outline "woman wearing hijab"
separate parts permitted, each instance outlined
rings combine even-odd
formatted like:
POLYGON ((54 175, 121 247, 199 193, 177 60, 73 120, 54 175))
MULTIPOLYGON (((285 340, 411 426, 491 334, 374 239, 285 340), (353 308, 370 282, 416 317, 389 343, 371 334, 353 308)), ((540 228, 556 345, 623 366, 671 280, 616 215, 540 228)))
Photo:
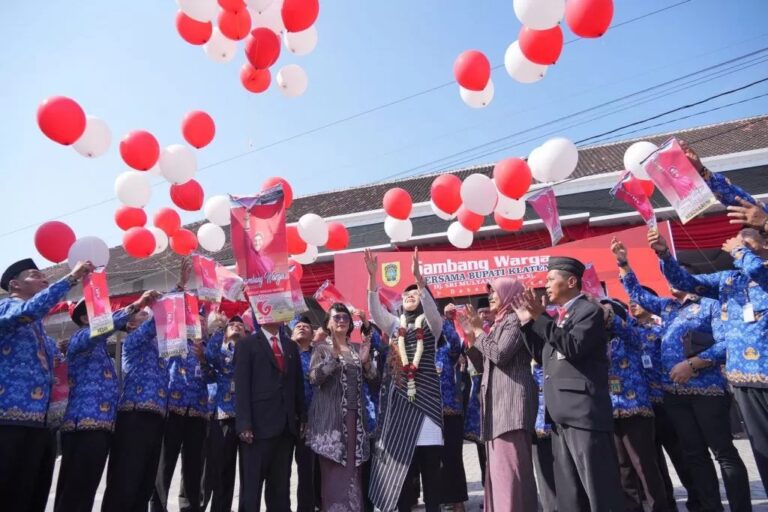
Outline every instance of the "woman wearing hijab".
POLYGON ((386 311, 380 301, 375 278, 379 268, 377 259, 370 250, 366 250, 365 260, 369 278, 368 306, 374 322, 390 340, 388 374, 381 391, 380 418, 381 432, 376 444, 372 465, 369 495, 375 506, 384 512, 395 510, 410 512, 414 499, 413 476, 420 472, 423 486, 423 497, 426 512, 439 512, 441 499, 440 470, 443 440, 442 429, 442 400, 440 382, 435 363, 436 343, 442 332, 443 322, 434 300, 426 288, 419 269, 418 251, 414 251, 412 269, 417 284, 406 287, 403 296, 403 311, 399 318, 386 311))
POLYGON ((504 512, 537 510, 537 497, 532 458, 532 438, 534 434, 538 403, 537 388, 530 369, 530 355, 525 347, 519 321, 512 307, 512 299, 523 293, 523 286, 513 278, 504 277, 495 280, 489 288, 490 309, 496 316, 488 334, 483 329, 483 320, 469 307, 469 328, 466 337, 469 348, 467 352, 468 357, 482 363, 484 370, 481 389, 482 412, 481 429, 487 450, 487 466, 484 499, 485 512, 504 512))

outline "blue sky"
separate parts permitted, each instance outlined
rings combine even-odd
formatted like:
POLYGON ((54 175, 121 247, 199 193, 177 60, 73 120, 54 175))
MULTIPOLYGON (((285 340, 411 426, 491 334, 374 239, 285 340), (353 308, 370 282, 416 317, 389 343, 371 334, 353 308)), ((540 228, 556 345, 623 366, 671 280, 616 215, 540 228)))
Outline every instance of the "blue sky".
MULTIPOLYGON (((302 98, 286 99, 273 87, 264 95, 249 94, 239 83, 239 69, 245 59, 241 44, 235 59, 226 65, 209 61, 201 49, 185 43, 174 30, 175 2, 168 0, 134 0, 130 2, 78 2, 51 0, 44 3, 13 1, 0 21, 6 50, 0 53, 0 111, 4 117, 0 127, 0 186, 4 192, 5 221, 0 224, 0 267, 29 254, 44 262, 33 246, 34 231, 41 222, 61 217, 79 236, 98 235, 111 245, 120 244, 121 232, 112 219, 118 204, 113 192, 114 177, 128 168, 119 157, 118 142, 131 129, 148 129, 165 145, 183 142, 179 125, 186 111, 205 109, 217 122, 217 136, 210 146, 198 152, 198 178, 208 195, 257 191, 265 177, 279 174, 290 180, 297 195, 364 184, 399 174, 406 175, 492 161, 507 156, 524 156, 552 132, 579 140, 768 76, 768 63, 753 60, 750 68, 724 74, 680 91, 577 126, 588 115, 536 130, 532 127, 768 46, 768 3, 764 0, 615 0, 614 25, 665 7, 670 9, 611 30, 601 39, 567 43, 560 60, 540 83, 529 85, 516 84, 501 68, 492 73, 497 95, 485 110, 473 110, 462 104, 454 84, 283 143, 273 143, 452 81, 452 61, 464 49, 484 50, 494 65, 501 64, 506 47, 517 38, 520 25, 513 12, 511 0, 392 0, 387 2, 324 0, 317 26, 320 41, 314 53, 299 58, 284 51, 276 67, 289 63, 302 64, 309 76, 309 88, 302 98), (75 98, 87 112, 107 120, 113 134, 113 145, 105 156, 90 160, 45 138, 37 128, 35 115, 38 104, 52 94, 75 98), (445 159, 451 154, 518 132, 524 133, 485 150, 445 159), (230 158, 267 145, 273 146, 235 159, 230 158)), ((766 113, 768 97, 762 98, 649 130, 655 132, 766 113)), ((768 84, 762 84, 658 121, 673 119, 768 92, 768 84)), ((156 185, 147 213, 171 204, 167 184, 156 185)), ((183 221, 200 220, 202 213, 183 214, 183 221)), ((575 38, 566 28, 566 41, 575 38)))

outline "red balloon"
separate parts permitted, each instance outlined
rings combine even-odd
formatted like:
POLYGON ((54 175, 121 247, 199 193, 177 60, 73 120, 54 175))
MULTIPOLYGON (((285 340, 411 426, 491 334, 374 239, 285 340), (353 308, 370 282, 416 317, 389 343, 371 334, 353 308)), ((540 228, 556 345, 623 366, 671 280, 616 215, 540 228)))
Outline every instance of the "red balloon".
POLYGON ((255 93, 260 93, 265 91, 268 89, 271 82, 271 74, 269 69, 255 69, 250 63, 246 62, 241 68, 240 76, 241 82, 248 91, 255 93))
POLYGON ((608 29, 612 20, 614 11, 613 0, 569 0, 566 4, 565 16, 566 22, 571 30, 575 34, 581 37, 588 38, 596 38, 602 36, 608 29))
POLYGON ((186 256, 192 253, 197 248, 198 244, 197 238, 193 232, 186 229, 179 229, 174 235, 170 237, 170 245, 173 251, 182 256, 186 256))
POLYGON ((462 200, 460 194, 461 185, 462 183, 459 177, 450 173, 446 173, 436 178, 431 185, 431 198, 435 205, 442 211, 448 214, 452 214, 456 212, 462 204, 462 200))
POLYGON ((489 60, 482 52, 475 50, 467 50, 460 54, 454 63, 453 69, 455 78, 460 85, 466 89, 474 91, 480 91, 484 90, 488 83, 491 73, 491 68, 489 60))
POLYGON ((245 42, 245 50, 248 60, 255 69, 264 69, 268 68, 276 62, 280 54, 281 46, 280 38, 270 29, 263 27, 259 27, 251 32, 251 37, 245 42))
POLYGON ((460 224, 469 231, 476 232, 481 228, 484 222, 484 217, 467 209, 462 205, 458 210, 457 215, 457 219, 460 224))
POLYGON ((269 177, 263 184, 261 189, 262 191, 272 187, 278 184, 282 184, 284 195, 284 205, 286 209, 290 208, 292 204, 293 200, 293 195, 292 188, 288 182, 284 178, 278 177, 269 177))
POLYGON ((202 111, 190 111, 184 118, 182 122, 182 133, 185 139, 189 144, 198 149, 206 146, 213 140, 215 133, 215 124, 210 115, 202 111))
POLYGON ((388 190, 383 197, 383 208, 388 215, 397 219, 404 220, 408 219, 412 209, 412 200, 410 194, 405 190, 397 187, 388 190))
POLYGON ((235 11, 244 10, 246 7, 244 0, 217 0, 222 9, 229 11, 235 11))
POLYGON ((520 199, 529 189, 532 182, 532 177, 530 169, 527 163, 523 160, 519 158, 508 158, 497 163, 494 167, 493 174, 493 178, 499 191, 505 196, 515 199, 520 199))
POLYGON ((194 19, 188 16, 179 10, 176 16, 176 27, 179 34, 185 41, 193 45, 202 45, 208 42, 212 34, 213 25, 210 21, 206 22, 202 22, 194 19))
POLYGON ((59 263, 67 259, 69 250, 76 240, 75 232, 66 224, 58 221, 50 221, 41 225, 37 230, 34 236, 35 247, 42 256, 54 263, 59 263))
POLYGON ((303 274, 303 268, 301 264, 292 259, 288 259, 289 272, 292 278, 298 281, 301 281, 303 274))
POLYGON ((155 213, 153 221, 154 226, 164 231, 169 237, 173 237, 181 228, 181 220, 179 214, 173 209, 165 207, 160 209, 155 213))
POLYGON ((555 63, 561 54, 563 46, 563 36, 562 29, 557 25, 549 29, 541 30, 534 30, 527 27, 522 27, 519 36, 519 45, 522 52, 526 58, 535 63, 545 65, 550 65, 555 63))
POLYGON ((307 244, 301 237, 298 232, 298 229, 296 225, 288 225, 286 228, 286 237, 287 249, 290 254, 303 254, 307 248, 307 244))
POLYGON ((218 16, 218 26, 222 34, 229 39, 237 41, 244 39, 250 31, 252 22, 250 14, 246 8, 234 11, 232 10, 222 10, 218 16))
POLYGON ((173 184, 170 189, 170 196, 174 204, 183 210, 190 211, 197 211, 202 208, 204 199, 204 192, 202 186, 195 179, 191 179, 183 184, 173 184))
POLYGON ((513 232, 518 231, 522 228, 524 219, 509 219, 495 212, 494 215, 494 219, 497 225, 502 229, 506 231, 511 231, 513 232))
POLYGON ((282 6, 281 13, 284 24, 288 32, 301 32, 311 27, 317 19, 319 14, 319 0, 285 0, 282 6))
POLYGON ((327 243, 325 245, 326 249, 334 251, 343 250, 347 248, 349 244, 349 234, 347 229, 341 222, 329 222, 327 225, 329 234, 327 243))
POLYGON ((45 99, 39 106, 37 112, 37 122, 42 132, 50 139, 63 145, 70 145, 77 141, 84 133, 86 124, 85 113, 78 103, 68 97, 56 96, 45 99))
POLYGON ((153 234, 150 230, 143 227, 132 227, 123 234, 123 247, 126 253, 135 258, 145 258, 153 254, 156 248, 156 240, 153 234))
POLYGON ((142 130, 135 130, 126 134, 120 143, 120 153, 125 163, 129 166, 137 170, 144 171, 151 169, 157 163, 160 152, 160 147, 155 137, 149 132, 142 130))
POLYGON ((137 208, 126 206, 121 206, 115 213, 115 223, 123 230, 127 230, 133 227, 144 227, 147 221, 147 216, 145 212, 142 208, 137 208))

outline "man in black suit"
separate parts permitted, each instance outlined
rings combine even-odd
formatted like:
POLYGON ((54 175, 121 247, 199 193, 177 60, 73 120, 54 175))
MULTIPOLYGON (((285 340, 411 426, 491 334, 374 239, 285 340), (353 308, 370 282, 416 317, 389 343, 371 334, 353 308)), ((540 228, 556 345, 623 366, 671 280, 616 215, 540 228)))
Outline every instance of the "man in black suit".
POLYGON ((552 446, 555 463, 555 483, 559 510, 603 512, 619 512, 624 510, 616 450, 612 438, 613 418, 608 382, 609 363, 606 352, 608 339, 601 307, 586 298, 581 292, 581 280, 585 267, 576 259, 564 257, 552 257, 549 261, 546 290, 550 303, 558 305, 558 313, 555 319, 546 314, 543 302, 537 301, 533 290, 529 290, 513 305, 521 321, 525 342, 535 359, 543 365, 544 377, 544 393, 547 417, 553 425, 552 446))
POLYGON ((290 512, 290 479, 293 450, 299 431, 303 401, 303 380, 297 345, 283 334, 280 324, 267 324, 257 327, 254 333, 237 344, 235 352, 236 427, 240 440, 240 512, 260 511, 262 488, 265 484, 265 501, 268 512, 290 512))

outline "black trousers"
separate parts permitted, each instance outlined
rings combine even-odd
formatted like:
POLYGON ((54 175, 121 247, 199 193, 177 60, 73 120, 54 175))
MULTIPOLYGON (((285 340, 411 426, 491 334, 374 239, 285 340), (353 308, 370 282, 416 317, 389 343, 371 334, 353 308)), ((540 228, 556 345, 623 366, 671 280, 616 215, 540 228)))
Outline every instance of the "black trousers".
POLYGON ((439 446, 417 446, 399 497, 397 506, 399 512, 410 512, 416 498, 413 480, 416 474, 420 474, 423 488, 423 499, 425 506, 425 512, 440 512, 441 490, 440 480, 441 476, 440 469, 443 447, 439 446))
POLYGON ((159 461, 164 425, 164 418, 159 413, 144 411, 118 411, 114 437, 107 468, 107 482, 101 512, 146 512, 148 503, 152 494, 159 461))
POLYGON ((295 448, 295 460, 297 467, 298 484, 297 489, 297 512, 313 512, 320 507, 321 499, 320 474, 319 461, 317 456, 311 448, 305 444, 304 439, 300 439, 295 448))
POLYGON ((290 486, 291 466, 296 438, 285 430, 280 436, 267 439, 255 439, 249 444, 240 442, 239 446, 240 454, 240 482, 247 482, 246 486, 241 483, 239 508, 239 512, 255 512, 260 511, 262 491, 264 489, 266 507, 269 512, 290 512, 290 486))
POLYGON ((652 512, 663 512, 669 509, 664 483, 658 463, 654 429, 654 417, 632 416, 634 417, 614 419, 614 442, 616 446, 622 487, 625 499, 625 512, 644 512, 643 495, 652 512))
POLYGON ((166 419, 159 462, 155 482, 155 488, 150 503, 152 512, 166 512, 168 496, 177 461, 180 454, 182 460, 181 475, 187 498, 179 503, 179 510, 193 512, 200 511, 201 507, 200 499, 201 493, 202 455, 206 435, 207 423, 206 418, 183 416, 173 413, 169 413, 166 419))
POLYGON ((56 453, 56 441, 54 432, 46 428, 42 428, 2 425, 0 429, 0 505, 3 510, 41 512, 45 510, 51 485, 56 453))
POLYGON ((623 500, 616 451, 611 432, 605 432, 581 429, 564 425, 552 425, 552 448, 555 465, 555 480, 557 492, 558 509, 562 511, 585 512, 623 512, 623 500))
POLYGON ((735 387, 734 392, 750 441, 755 460, 764 488, 768 494, 768 388, 735 387))
POLYGON ((554 463, 551 437, 544 438, 536 437, 534 440, 533 459, 539 496, 539 501, 543 512, 557 512, 557 500, 554 471, 554 463))
POLYGON ((56 490, 54 512, 91 512, 96 494, 106 463, 112 441, 112 433, 105 431, 74 431, 61 433, 62 455, 56 490))
POLYGON ((687 492, 686 506, 688 510, 698 511, 700 507, 690 471, 683 454, 675 428, 666 410, 662 404, 653 404, 657 459, 664 483, 668 506, 669 510, 676 510, 677 506, 674 496, 674 488, 664 454, 666 452, 680 481, 687 492))
POLYGON ((746 468, 733 443, 729 416, 730 402, 729 396, 678 395, 665 393, 664 405, 674 425, 694 483, 702 512, 723 511, 719 490, 719 482, 710 457, 709 450, 713 453, 720 466, 730 508, 734 512, 751 511, 751 503, 749 482, 746 468))
POLYGON ((211 420, 209 434, 210 449, 206 462, 206 470, 211 487, 211 512, 231 512, 237 464, 238 437, 235 431, 235 418, 220 420, 211 420))
POLYGON ((478 462, 480 466, 481 476, 481 482, 484 487, 485 481, 485 476, 487 460, 487 454, 486 450, 485 443, 481 442, 475 442, 477 450, 478 458, 478 462))
POLYGON ((463 460, 463 441, 464 419, 463 415, 443 415, 443 428, 444 444, 442 452, 441 485, 441 503, 446 504, 461 503, 468 500, 466 476, 463 460))

